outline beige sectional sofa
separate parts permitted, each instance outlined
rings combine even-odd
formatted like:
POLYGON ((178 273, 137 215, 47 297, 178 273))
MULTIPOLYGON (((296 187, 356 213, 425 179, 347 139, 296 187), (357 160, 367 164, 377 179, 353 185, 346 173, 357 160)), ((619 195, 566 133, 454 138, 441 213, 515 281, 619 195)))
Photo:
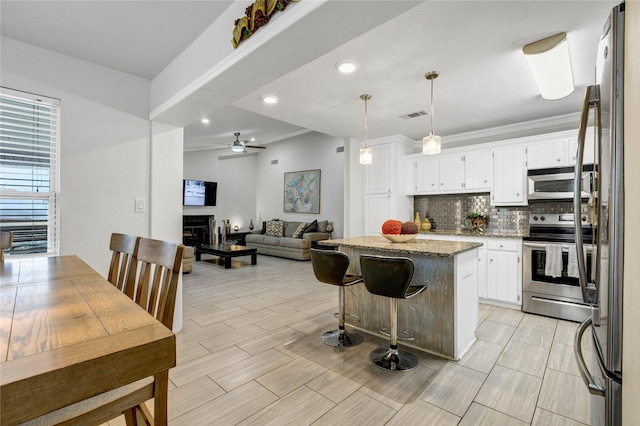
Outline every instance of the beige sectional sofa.
POLYGON ((327 221, 314 221, 310 223, 277 220, 273 221, 264 222, 262 230, 257 230, 246 236, 245 246, 257 249, 259 254, 275 256, 298 260, 310 260, 310 255, 309 250, 311 246, 312 242, 329 239, 332 234, 326 231, 327 221))

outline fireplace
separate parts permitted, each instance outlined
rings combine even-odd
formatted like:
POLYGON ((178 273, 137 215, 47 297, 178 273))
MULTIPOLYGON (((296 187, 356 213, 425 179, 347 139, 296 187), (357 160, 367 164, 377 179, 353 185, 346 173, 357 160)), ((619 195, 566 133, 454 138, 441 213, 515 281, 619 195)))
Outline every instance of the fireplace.
POLYGON ((183 244, 187 246, 197 246, 205 244, 213 244, 215 241, 215 215, 203 215, 201 216, 183 216, 183 244))

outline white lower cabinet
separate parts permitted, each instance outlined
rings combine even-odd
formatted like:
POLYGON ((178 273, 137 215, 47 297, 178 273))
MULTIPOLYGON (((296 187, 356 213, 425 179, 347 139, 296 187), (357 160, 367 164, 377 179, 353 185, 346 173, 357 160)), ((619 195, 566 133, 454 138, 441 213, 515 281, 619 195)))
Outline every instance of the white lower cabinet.
POLYGON ((511 304, 521 305, 522 283, 521 252, 521 240, 509 239, 489 239, 487 246, 487 294, 485 298, 511 304))
POLYGON ((421 234, 416 238, 423 239, 453 241, 478 242, 484 245, 478 248, 478 296, 483 303, 519 308, 522 302, 522 270, 521 266, 522 242, 520 238, 502 238, 475 236, 427 234, 421 234))

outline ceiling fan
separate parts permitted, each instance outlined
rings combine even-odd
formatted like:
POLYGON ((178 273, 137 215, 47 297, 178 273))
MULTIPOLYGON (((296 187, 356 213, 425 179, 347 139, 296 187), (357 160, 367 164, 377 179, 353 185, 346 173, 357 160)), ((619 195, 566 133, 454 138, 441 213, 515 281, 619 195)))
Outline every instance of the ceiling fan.
POLYGON ((249 152, 245 149, 247 148, 262 149, 266 149, 266 146, 262 146, 250 145, 246 144, 250 141, 246 140, 242 141, 239 141, 240 132, 233 133, 236 137, 236 139, 230 147, 230 148, 233 152, 240 153, 245 153, 249 152))

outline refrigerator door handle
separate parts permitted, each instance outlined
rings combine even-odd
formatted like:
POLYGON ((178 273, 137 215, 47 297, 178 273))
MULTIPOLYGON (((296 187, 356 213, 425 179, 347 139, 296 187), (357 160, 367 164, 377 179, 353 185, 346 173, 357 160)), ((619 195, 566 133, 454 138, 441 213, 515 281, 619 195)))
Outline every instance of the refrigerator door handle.
POLYGON ((583 356, 581 344, 583 335, 587 328, 592 324, 592 318, 588 318, 583 322, 581 323, 577 330, 574 341, 574 353, 580 374, 590 394, 604 396, 605 394, 605 388, 597 384, 596 384, 587 367, 583 356))
POLYGON ((582 180, 582 174, 584 155, 584 151, 589 114, 592 105, 596 110, 596 114, 599 115, 599 87, 595 85, 586 88, 583 104, 578 134, 577 149, 574 176, 574 195, 573 199, 574 221, 574 228, 576 249, 576 258, 579 278, 579 282, 582 294, 583 302, 592 304, 596 303, 597 299, 595 292, 595 288, 588 288, 586 265, 583 249, 582 226, 581 218, 582 180))

